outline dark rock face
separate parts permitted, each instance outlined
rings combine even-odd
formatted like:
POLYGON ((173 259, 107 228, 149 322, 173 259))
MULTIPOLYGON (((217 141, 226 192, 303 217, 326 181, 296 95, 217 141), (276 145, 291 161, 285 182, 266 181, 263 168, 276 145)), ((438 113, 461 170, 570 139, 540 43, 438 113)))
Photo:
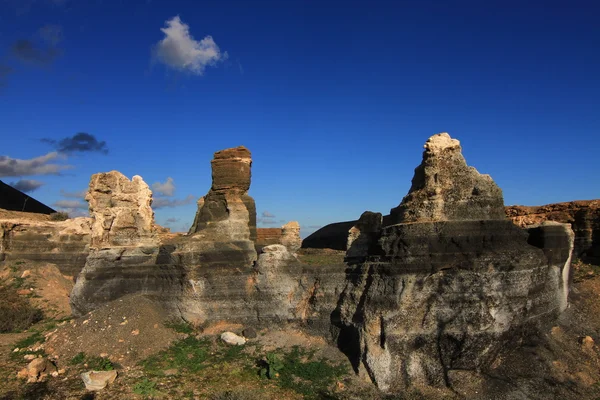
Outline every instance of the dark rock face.
POLYGON ((479 174, 475 168, 468 166, 461 152, 460 141, 451 138, 447 133, 441 133, 431 137, 426 143, 422 162, 415 170, 411 188, 399 206, 391 210, 391 224, 413 222, 451 220, 483 220, 504 219, 504 208, 502 192, 489 175, 479 174))
POLYGON ((573 254, 574 258, 580 258, 587 262, 600 265, 600 200, 590 200, 588 201, 577 201, 529 207, 525 206, 507 206, 505 209, 506 215, 516 224, 521 227, 527 228, 528 226, 541 223, 545 221, 552 221, 570 224, 575 234, 575 242, 573 254))
POLYGON ((450 386, 449 373, 454 370, 482 370, 489 366, 500 349, 521 334, 538 329, 540 325, 555 318, 567 305, 570 252, 573 242, 567 225, 543 225, 526 232, 504 218, 501 192, 489 177, 483 177, 465 163, 457 142, 446 135, 436 135, 428 141, 421 166, 416 170, 412 188, 399 207, 392 211, 392 217, 408 222, 378 228, 381 216, 365 213, 355 228, 361 233, 351 245, 346 258, 349 265, 345 288, 331 321, 340 328, 338 342, 358 370, 364 369, 379 388, 387 392, 397 392, 411 385, 450 386), (369 239, 358 249, 352 249, 362 235, 360 226, 369 239))

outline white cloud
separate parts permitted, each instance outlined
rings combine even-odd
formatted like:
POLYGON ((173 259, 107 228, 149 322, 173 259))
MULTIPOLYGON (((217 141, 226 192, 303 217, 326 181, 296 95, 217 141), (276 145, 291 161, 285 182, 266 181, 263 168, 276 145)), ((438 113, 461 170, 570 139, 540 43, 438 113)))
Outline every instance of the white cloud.
POLYGON ((265 218, 276 218, 274 217, 276 216, 271 213, 267 211, 263 211, 262 213, 262 217, 265 218))
POLYGON ((84 199, 87 193, 87 189, 81 190, 83 191, 69 192, 62 189, 61 188, 60 193, 63 197, 69 198, 73 198, 84 199))
POLYGON ((58 175, 63 170, 72 168, 73 166, 56 164, 51 162, 57 159, 65 158, 59 152, 52 152, 45 155, 30 159, 25 160, 12 158, 8 156, 0 156, 0 177, 17 177, 35 175, 58 175))
POLYGON ((160 195, 167 196, 173 196, 175 191, 175 187, 173 178, 169 177, 168 177, 166 181, 163 183, 157 182, 152 184, 152 190, 158 194, 160 195))
POLYGON ((197 42, 190 33, 188 25, 182 22, 178 15, 166 21, 166 27, 160 30, 166 35, 162 40, 157 43, 154 48, 154 57, 171 68, 182 71, 187 71, 199 75, 203 75, 204 71, 207 66, 213 66, 218 62, 224 60, 228 57, 226 52, 222 52, 211 36, 207 36, 197 42))

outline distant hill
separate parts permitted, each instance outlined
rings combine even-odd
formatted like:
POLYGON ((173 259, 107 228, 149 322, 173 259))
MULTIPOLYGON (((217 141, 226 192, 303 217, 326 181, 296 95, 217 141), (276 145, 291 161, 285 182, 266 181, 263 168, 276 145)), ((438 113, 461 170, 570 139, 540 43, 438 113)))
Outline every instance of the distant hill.
POLYGON ((0 180, 0 208, 7 210, 14 211, 27 212, 43 214, 48 214, 55 213, 56 211, 26 194, 0 180))

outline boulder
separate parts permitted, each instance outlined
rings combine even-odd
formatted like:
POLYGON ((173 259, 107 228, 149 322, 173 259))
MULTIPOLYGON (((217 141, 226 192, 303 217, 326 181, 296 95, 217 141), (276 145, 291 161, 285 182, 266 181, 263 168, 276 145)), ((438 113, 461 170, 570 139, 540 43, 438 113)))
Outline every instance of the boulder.
POLYGON ((90 371, 82 373, 81 376, 87 390, 92 391, 98 391, 104 389, 108 385, 113 383, 118 376, 117 371, 113 370, 109 371, 90 371))
POLYGON ((232 332, 225 332, 220 335, 221 340, 227 344, 232 345, 237 345, 235 346, 243 345, 246 343, 246 339, 232 332))
POLYGON ((24 379, 28 379, 28 383, 37 382, 43 380, 47 376, 57 371, 56 367, 51 361, 44 357, 40 357, 34 359, 22 370, 17 374, 18 377, 24 379))

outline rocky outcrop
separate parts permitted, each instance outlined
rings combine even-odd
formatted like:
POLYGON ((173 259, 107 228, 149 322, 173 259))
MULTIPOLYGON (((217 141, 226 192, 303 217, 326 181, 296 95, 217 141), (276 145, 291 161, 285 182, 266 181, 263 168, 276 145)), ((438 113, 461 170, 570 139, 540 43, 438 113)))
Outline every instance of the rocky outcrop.
MULTIPOLYGON (((302 242, 302 248, 313 249, 327 249, 342 250, 344 251, 348 249, 348 236, 349 230, 355 226, 358 222, 358 220, 353 220, 329 224, 319 229, 305 238, 302 242)), ((384 215, 382 221, 382 225, 386 226, 391 224, 391 219, 390 215, 384 215)))
POLYGON ((0 261, 10 261, 25 260, 55 264, 63 275, 75 278, 84 266, 89 250, 89 244, 91 240, 91 219, 82 217, 63 221, 36 220, 28 217, 26 213, 0 219, 0 261))
POLYGON ((340 327, 338 342, 358 370, 364 370, 382 391, 395 392, 412 385, 449 386, 452 373, 457 370, 484 371, 503 347, 514 342, 518 335, 537 329, 542 323, 551 321, 566 307, 567 301, 571 238, 567 225, 542 225, 528 232, 517 227, 504 217, 502 192, 489 177, 466 165, 458 143, 446 134, 432 136, 427 142, 422 164, 416 170, 410 192, 392 213, 392 217, 404 222, 379 228, 380 215, 366 213, 350 233, 346 286, 331 320, 340 327))
POLYGON ((198 210, 193 224, 188 233, 193 234, 199 234, 210 240, 226 241, 235 240, 256 240, 256 209, 254 201, 248 194, 251 178, 251 166, 252 162, 250 151, 241 146, 216 152, 211 162, 212 170, 212 186, 208 194, 198 200, 198 210))
POLYGON ((300 224, 296 221, 291 221, 281 227, 282 231, 281 244, 285 246, 291 253, 295 253, 300 249, 302 244, 302 240, 300 236, 300 224))
POLYGON ((93 218, 92 233, 92 247, 99 248, 110 246, 123 246, 138 245, 144 242, 152 243, 154 236, 154 214, 151 207, 152 201, 152 193, 150 189, 140 176, 135 176, 130 180, 118 171, 94 174, 91 178, 88 192, 85 199, 89 204, 89 211, 93 218))
POLYGON ((573 255, 574 257, 583 259, 584 261, 600 265, 600 200, 590 200, 588 201, 576 201, 544 205, 545 206, 507 206, 505 209, 506 215, 516 224, 521 227, 526 227, 546 221, 552 221, 570 224, 575 234, 575 241, 573 255))
POLYGON ((454 220, 496 220, 504 219, 504 209, 502 192, 489 175, 482 175, 473 167, 468 166, 462 154, 462 150, 459 141, 451 138, 447 133, 441 133, 431 137, 425 144, 422 162, 415 170, 411 188, 399 206, 391 210, 391 224, 415 222, 454 220))
POLYGON ((78 276, 70 298, 71 307, 75 315, 81 315, 125 295, 142 293, 159 302, 167 309, 175 309, 182 290, 183 271, 180 266, 171 264, 166 250, 159 244, 159 237, 155 231, 154 215, 151 208, 152 193, 141 177, 135 175, 131 181, 116 170, 106 173, 100 173, 92 176, 86 197, 92 218, 92 226, 90 250, 84 267, 78 276))
POLYGON ((290 252, 295 253, 301 248, 302 242, 300 235, 300 224, 296 221, 291 221, 279 228, 257 228, 257 236, 256 245, 259 252, 265 246, 276 244, 283 244, 290 252))

